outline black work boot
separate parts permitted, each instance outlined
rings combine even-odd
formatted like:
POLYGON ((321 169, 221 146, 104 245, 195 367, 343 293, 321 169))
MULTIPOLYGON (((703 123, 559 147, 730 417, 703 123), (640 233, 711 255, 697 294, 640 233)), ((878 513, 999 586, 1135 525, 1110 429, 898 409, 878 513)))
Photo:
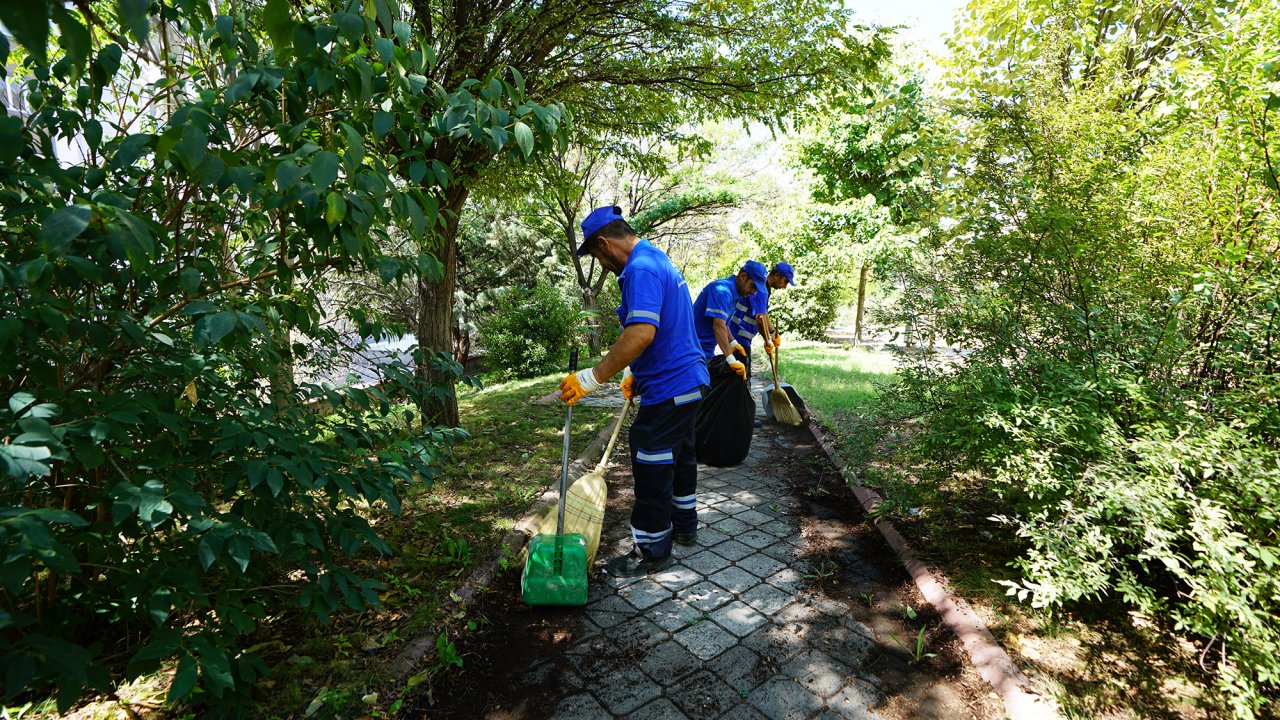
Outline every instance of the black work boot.
POLYGON ((686 533, 677 532, 673 534, 673 539, 675 543, 684 546, 693 546, 697 545, 697 531, 686 533))
POLYGON ((654 558, 646 556, 638 548, 634 548, 631 552, 626 555, 611 559, 606 566, 607 572, 612 576, 622 578, 636 577, 661 571, 670 567, 674 562, 674 557, 670 554, 660 558, 654 558))

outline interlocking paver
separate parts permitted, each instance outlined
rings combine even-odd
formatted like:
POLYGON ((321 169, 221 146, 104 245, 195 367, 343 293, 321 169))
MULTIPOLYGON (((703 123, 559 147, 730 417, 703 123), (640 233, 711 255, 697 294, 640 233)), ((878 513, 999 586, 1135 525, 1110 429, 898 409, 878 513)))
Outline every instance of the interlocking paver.
POLYGON ((736 519, 757 528, 757 529, 773 520, 772 516, 770 516, 753 509, 749 509, 735 515, 736 519))
POLYGON ((683 628, 700 619, 705 615, 704 611, 698 609, 683 600, 675 599, 666 602, 647 611, 645 615, 653 620, 653 622, 665 631, 672 632, 683 628))
POLYGON ((704 527, 698 531, 698 545, 704 548, 713 547, 729 539, 729 536, 720 531, 710 527, 704 527))
POLYGON ((689 720, 682 712, 666 698, 660 698, 627 716, 624 720, 689 720))
POLYGON ((722 627, 739 637, 745 637, 768 621, 767 618, 762 614, 744 602, 735 600, 710 614, 710 618, 722 627))
POLYGON ((818 650, 809 650, 802 653, 787 663, 783 668, 783 672, 794 679, 803 687, 820 697, 828 698, 843 688, 850 671, 843 665, 834 661, 830 657, 818 650))
POLYGON ((880 702, 880 693, 866 681, 859 679, 854 679, 828 700, 828 709, 837 716, 845 720, 879 720, 880 716, 871 709, 880 702))
POLYGON ((745 592, 759 583, 760 579, 743 569, 733 566, 712 575, 707 579, 736 594, 745 592))
POLYGON ((705 550, 682 560, 682 566, 704 577, 728 568, 732 565, 731 561, 712 550, 705 550))
MULTIPOLYGON (((687 559, 682 558, 678 566, 657 576, 656 580, 658 585, 667 591, 663 599, 670 597, 671 593, 703 580, 706 573, 698 568, 688 566, 687 559)), ((696 548, 682 548, 680 550, 689 552, 691 557, 702 553, 696 548)))
POLYGON ((623 715, 639 708, 659 697, 662 692, 662 687, 644 675, 638 667, 627 667, 621 669, 596 687, 594 691, 601 704, 613 715, 623 715))
POLYGON ((783 677, 769 681, 749 694, 748 702, 771 720, 799 720, 807 718, 821 709, 824 704, 822 699, 802 687, 791 678, 783 677))
POLYGON ((737 563, 737 567, 741 568, 762 579, 771 577, 786 567, 783 562, 766 554, 759 552, 743 558, 737 563))
MULTIPOLYGON (((673 590, 657 582, 650 580, 649 581, 635 584, 619 593, 629 604, 639 610, 644 610, 671 598, 673 590)), ((696 573, 688 573, 696 577, 696 573)), ((667 582, 675 579, 668 578, 667 582)))
POLYGON ((771 616, 778 612, 791 601, 791 596, 767 584, 761 584, 751 589, 742 595, 742 601, 764 614, 771 616))
POLYGON ((731 561, 737 561, 755 552, 753 548, 740 542, 735 539, 731 539, 715 547, 714 552, 731 561))
POLYGON ((667 633, 647 618, 639 617, 605 631, 605 638, 614 645, 616 649, 626 652, 640 651, 648 648, 662 641, 667 633))
POLYGON ((677 599, 685 602, 703 612, 708 612, 732 600, 732 595, 722 587, 708 581, 683 589, 677 593, 677 599))
POLYGON ((713 658, 737 643, 736 637, 714 623, 706 620, 695 623, 689 627, 676 633, 674 637, 676 641, 683 645, 693 654, 701 659, 706 660, 713 658))
POLYGON ((668 690, 667 695, 691 720, 717 719, 723 716, 728 710, 741 703, 743 699, 740 694, 715 675, 706 670, 695 674, 668 690))
POLYGON ((685 675, 702 669, 703 661, 692 654, 681 644, 673 640, 667 640, 649 650, 640 662, 640 667, 652 680, 668 688, 682 679, 685 675))
POLYGON ((735 539, 755 549, 761 549, 769 546, 777 542, 778 538, 771 534, 757 529, 753 529, 736 537, 735 539))
POLYGON ((722 532, 731 537, 735 537, 749 530, 750 526, 731 517, 716 523, 711 527, 722 532))
POLYGON ((552 720, 597 720, 607 714, 602 706, 589 694, 581 693, 566 698, 559 703, 552 714, 552 720))

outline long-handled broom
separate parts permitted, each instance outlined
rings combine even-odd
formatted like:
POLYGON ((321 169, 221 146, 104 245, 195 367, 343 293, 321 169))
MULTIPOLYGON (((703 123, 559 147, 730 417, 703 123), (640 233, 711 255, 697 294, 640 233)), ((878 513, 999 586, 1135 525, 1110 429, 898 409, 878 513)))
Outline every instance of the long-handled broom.
POLYGON ((601 458, 593 470, 575 480, 568 490, 566 501, 566 531, 583 534, 587 542, 588 568, 592 563, 599 547, 607 496, 607 486, 604 475, 632 402, 628 399, 616 419, 612 433, 601 458))
MULTIPOLYGON (((794 426, 800 426, 803 422, 803 418, 792 402, 790 396, 782 386, 780 380, 777 366, 778 362, 776 357, 777 349, 776 346, 772 353, 766 353, 769 358, 775 385, 769 390, 769 398, 770 408, 775 418, 779 422, 794 426)), ((772 332, 773 328, 766 326, 764 332, 772 332)))
POLYGON ((769 391, 769 397, 770 407, 776 420, 782 423, 794 426, 800 426, 803 422, 803 418, 792 402, 790 397, 780 383, 776 360, 771 353, 769 357, 774 379, 774 386, 769 391))

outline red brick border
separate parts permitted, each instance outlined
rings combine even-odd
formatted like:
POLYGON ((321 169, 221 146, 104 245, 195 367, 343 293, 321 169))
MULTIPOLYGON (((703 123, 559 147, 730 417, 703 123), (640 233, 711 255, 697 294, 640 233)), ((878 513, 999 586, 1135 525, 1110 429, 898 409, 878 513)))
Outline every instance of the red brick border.
MULTIPOLYGON (((966 602, 950 592, 946 578, 920 561, 910 546, 890 521, 878 521, 876 526, 902 562, 921 593, 942 616, 947 627, 962 641, 976 670, 1002 698, 1010 720, 1061 720, 1057 704, 1050 699, 1027 691, 1028 681, 966 602)), ((857 484, 836 451, 827 441, 817 421, 811 417, 808 426, 815 439, 846 479, 863 508, 870 513, 882 499, 875 491, 857 484)))

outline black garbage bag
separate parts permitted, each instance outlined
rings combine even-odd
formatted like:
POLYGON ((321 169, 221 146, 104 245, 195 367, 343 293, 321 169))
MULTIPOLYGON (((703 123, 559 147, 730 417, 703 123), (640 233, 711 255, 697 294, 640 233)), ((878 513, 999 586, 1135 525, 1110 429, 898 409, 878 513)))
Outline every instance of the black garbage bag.
POLYGON ((756 406, 746 382, 727 366, 724 356, 715 356, 709 363, 711 389, 702 402, 695 423, 696 452, 698 461, 709 466, 724 467, 740 464, 748 454, 753 433, 753 422, 756 406))

